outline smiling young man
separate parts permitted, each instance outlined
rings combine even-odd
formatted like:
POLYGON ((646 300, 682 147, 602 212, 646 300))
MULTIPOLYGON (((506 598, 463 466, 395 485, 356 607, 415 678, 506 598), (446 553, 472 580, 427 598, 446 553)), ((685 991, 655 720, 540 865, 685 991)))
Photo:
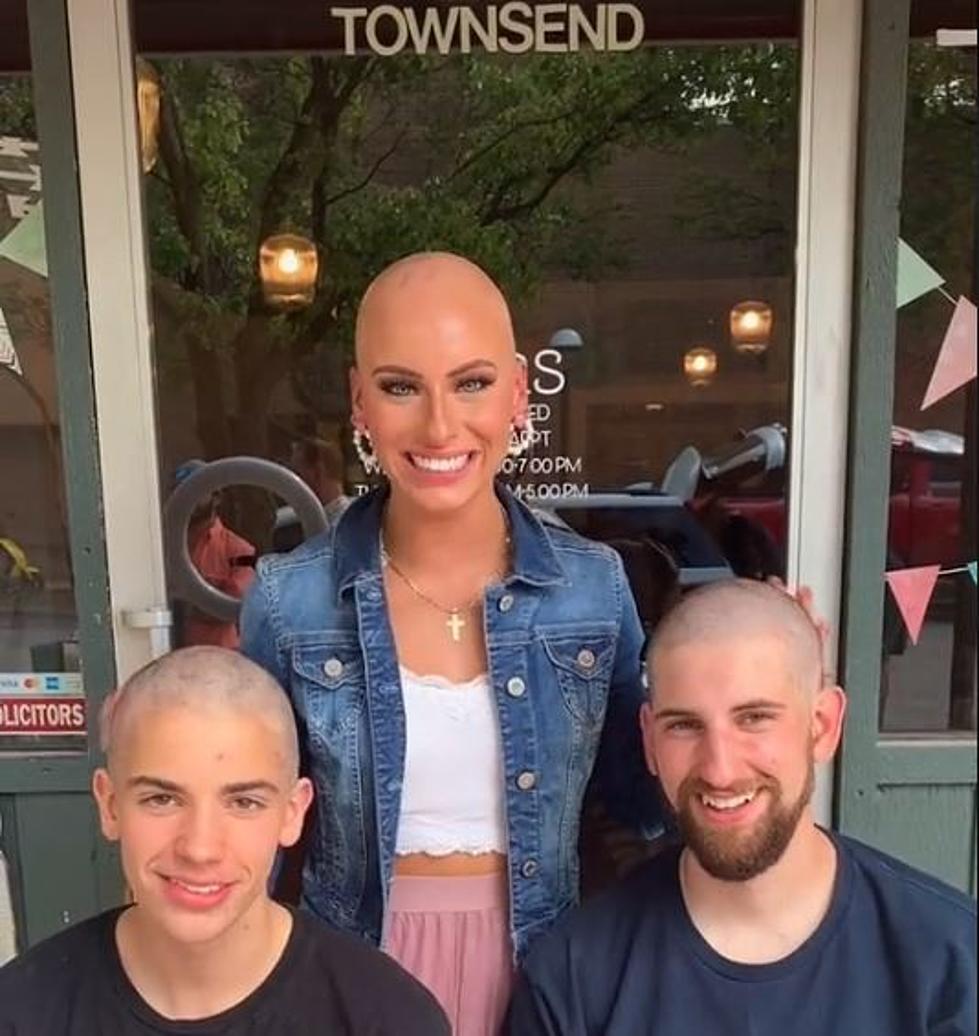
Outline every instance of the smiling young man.
POLYGON ((648 657, 652 694, 641 715, 647 757, 675 814, 683 845, 664 852, 621 886, 574 913, 531 952, 511 1008, 510 1036, 653 1036, 886 1034, 892 1036, 970 1036, 976 1032, 976 913, 974 903, 956 891, 886 855, 815 825, 810 804, 815 764, 831 760, 840 739, 845 702, 841 688, 823 685, 819 635, 801 606, 782 590, 760 583, 732 579, 688 594, 660 623, 648 657))
POLYGON ((388 958, 366 944, 273 902, 265 891, 277 850, 296 842, 313 793, 309 781, 298 777, 297 737, 291 709, 281 688, 262 669, 236 653, 214 647, 193 647, 174 652, 142 669, 108 700, 102 719, 107 766, 94 774, 93 787, 105 836, 118 843, 133 904, 98 916, 46 941, 0 971, 0 1036, 95 1036, 99 1034, 205 1034, 277 1036, 298 1033, 448 1036, 447 1021, 428 993, 388 958))

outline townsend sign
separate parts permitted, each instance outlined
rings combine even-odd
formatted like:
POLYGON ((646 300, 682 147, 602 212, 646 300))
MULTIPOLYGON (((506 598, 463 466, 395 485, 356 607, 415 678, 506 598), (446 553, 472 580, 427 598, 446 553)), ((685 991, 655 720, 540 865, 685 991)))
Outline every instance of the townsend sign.
POLYGON ((27 735, 84 734, 86 730, 86 703, 84 698, 48 697, 31 695, 19 697, 0 697, 0 736, 11 735, 27 735))
POLYGON ((406 51, 421 54, 433 52, 445 55, 455 51, 467 54, 476 49, 503 54, 576 52, 586 46, 597 51, 631 51, 642 45, 645 34, 644 16, 635 5, 624 3, 595 4, 590 10, 576 4, 511 2, 474 9, 468 6, 448 6, 417 8, 383 4, 370 7, 330 7, 330 16, 341 23, 346 56, 364 49, 383 57, 394 56, 406 51))

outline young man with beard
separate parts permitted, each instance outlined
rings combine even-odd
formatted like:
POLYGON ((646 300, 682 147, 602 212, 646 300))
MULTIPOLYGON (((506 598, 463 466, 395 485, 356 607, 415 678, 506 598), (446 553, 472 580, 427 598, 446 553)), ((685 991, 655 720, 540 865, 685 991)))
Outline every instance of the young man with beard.
POLYGON ((102 731, 108 766, 95 772, 94 789, 104 835, 120 844, 123 869, 134 902, 59 933, 0 970, 0 1036, 212 1036, 279 1036, 322 1033, 331 1036, 450 1036, 447 1021, 431 996, 393 961, 366 943, 271 901, 265 889, 278 848, 295 843, 312 796, 311 782, 298 776, 298 744, 292 710, 282 689, 264 670, 235 652, 209 646, 178 650, 141 670, 106 701, 102 731))
POLYGON ((690 593, 661 621, 648 658, 652 694, 641 715, 647 759, 675 813, 684 845, 662 853, 619 887, 574 912, 531 951, 510 1010, 510 1036, 734 1036, 824 1036, 855 1033, 895 1036, 972 1036, 976 1031, 976 914, 974 902, 938 881, 851 839, 816 826, 810 804, 815 764, 831 760, 840 738, 845 702, 841 688, 823 685, 818 632, 797 602, 780 590, 760 583, 732 580, 690 593))

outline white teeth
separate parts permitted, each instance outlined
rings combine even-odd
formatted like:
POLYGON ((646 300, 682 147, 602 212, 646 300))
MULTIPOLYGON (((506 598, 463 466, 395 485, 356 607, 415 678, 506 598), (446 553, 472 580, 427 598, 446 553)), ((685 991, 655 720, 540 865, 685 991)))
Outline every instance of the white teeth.
POLYGON ((451 472, 461 470, 468 460, 469 454, 460 454, 453 457, 439 458, 430 457, 414 454, 410 454, 412 462, 421 469, 436 472, 451 472))
POLYGON ((223 887, 219 884, 207 885, 194 885, 171 878, 171 881, 183 889, 195 895, 209 895, 218 892, 223 887))
POLYGON ((753 791, 737 796, 726 797, 703 794, 700 797, 703 803, 711 808, 718 810, 733 810, 752 801, 757 792, 753 791))

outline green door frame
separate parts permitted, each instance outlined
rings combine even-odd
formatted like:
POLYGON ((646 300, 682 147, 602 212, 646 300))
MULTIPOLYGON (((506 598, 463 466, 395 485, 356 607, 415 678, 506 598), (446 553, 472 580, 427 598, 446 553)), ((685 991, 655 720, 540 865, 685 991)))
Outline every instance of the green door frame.
POLYGON ((858 149, 858 191, 853 360, 852 370, 842 636, 842 682, 849 692, 849 712, 838 785, 838 819, 840 828, 976 893, 976 735, 890 736, 879 734, 879 705, 890 467, 890 428, 893 420, 897 257, 902 179, 910 0, 864 0, 861 109, 858 149))
POLYGON ((89 791, 91 766, 99 756, 96 719, 102 699, 115 682, 114 651, 102 514, 101 483, 92 377, 91 348, 86 292, 65 0, 30 0, 28 6, 33 88, 45 204, 45 231, 75 603, 89 720, 87 753, 0 755, 0 800, 2 804, 4 843, 10 853, 18 943, 22 949, 118 900, 121 892, 117 855, 100 837, 89 791))

